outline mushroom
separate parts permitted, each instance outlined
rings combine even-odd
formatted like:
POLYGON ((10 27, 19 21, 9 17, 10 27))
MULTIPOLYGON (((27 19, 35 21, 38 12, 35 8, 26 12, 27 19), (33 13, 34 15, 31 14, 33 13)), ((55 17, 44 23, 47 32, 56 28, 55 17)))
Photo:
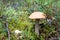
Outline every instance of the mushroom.
POLYGON ((46 15, 42 12, 34 12, 28 17, 31 19, 35 19, 35 32, 37 35, 38 37, 39 35, 39 20, 41 19, 45 19, 46 17, 46 15))
POLYGON ((18 40, 23 37, 22 36, 22 34, 21 36, 22 31, 16 30, 14 31, 16 32, 14 32, 18 40))
POLYGON ((15 30, 15 33, 16 35, 20 33, 21 35, 22 31, 16 30, 15 30))

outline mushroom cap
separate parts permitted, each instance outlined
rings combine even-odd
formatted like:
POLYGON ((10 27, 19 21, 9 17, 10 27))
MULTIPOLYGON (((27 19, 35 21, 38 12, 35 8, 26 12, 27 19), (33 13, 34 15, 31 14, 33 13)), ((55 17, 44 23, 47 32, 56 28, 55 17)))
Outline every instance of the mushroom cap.
POLYGON ((16 30, 15 29, 15 34, 22 33, 22 31, 16 30))
POLYGON ((31 19, 45 19, 46 17, 46 15, 42 12, 34 12, 28 17, 31 19))

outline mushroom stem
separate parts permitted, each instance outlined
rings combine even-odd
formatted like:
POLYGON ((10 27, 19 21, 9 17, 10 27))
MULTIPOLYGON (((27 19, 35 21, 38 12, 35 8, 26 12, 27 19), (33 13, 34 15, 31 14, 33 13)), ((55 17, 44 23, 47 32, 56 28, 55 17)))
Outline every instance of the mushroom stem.
POLYGON ((38 37, 39 35, 39 19, 36 19, 35 28, 35 32, 37 35, 38 37))

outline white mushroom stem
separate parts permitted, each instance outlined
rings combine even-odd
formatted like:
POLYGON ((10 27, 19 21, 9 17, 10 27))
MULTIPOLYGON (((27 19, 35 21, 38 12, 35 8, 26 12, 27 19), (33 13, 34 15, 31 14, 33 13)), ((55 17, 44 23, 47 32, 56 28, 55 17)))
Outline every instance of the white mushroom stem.
POLYGON ((35 32, 37 35, 38 37, 39 35, 39 19, 36 19, 35 28, 35 32))

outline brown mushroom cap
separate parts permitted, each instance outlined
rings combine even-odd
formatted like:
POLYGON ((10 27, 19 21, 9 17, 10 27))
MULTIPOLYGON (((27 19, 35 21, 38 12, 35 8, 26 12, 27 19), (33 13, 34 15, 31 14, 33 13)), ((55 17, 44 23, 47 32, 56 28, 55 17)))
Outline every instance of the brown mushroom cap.
POLYGON ((42 12, 36 12, 32 13, 29 17, 31 19, 45 19, 46 17, 46 15, 42 12))

